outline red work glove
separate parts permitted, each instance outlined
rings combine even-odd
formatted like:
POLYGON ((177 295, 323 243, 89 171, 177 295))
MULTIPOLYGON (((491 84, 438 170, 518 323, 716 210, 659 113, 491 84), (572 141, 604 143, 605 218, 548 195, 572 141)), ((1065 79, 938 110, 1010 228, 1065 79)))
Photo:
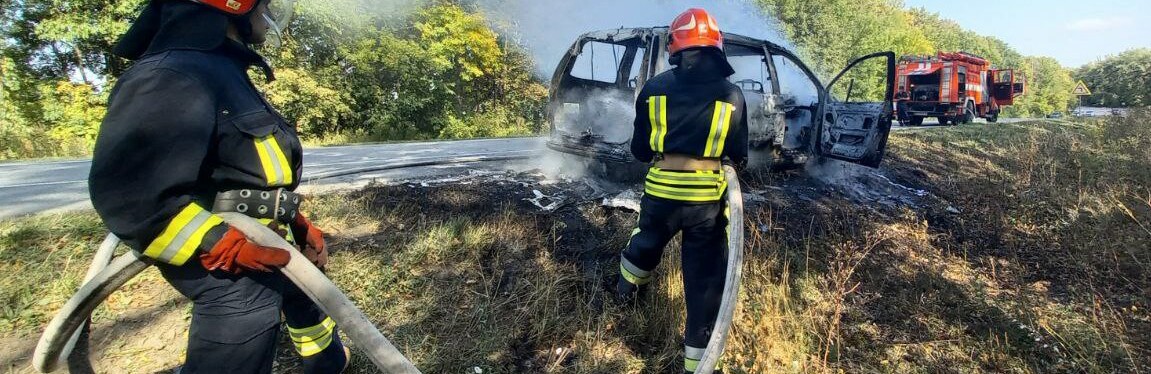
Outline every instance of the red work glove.
POLYGON ((246 270, 253 270, 263 272, 270 272, 277 268, 282 267, 288 264, 291 256, 287 251, 276 248, 261 246, 249 241, 243 233, 235 228, 229 226, 228 230, 208 253, 202 254, 200 258, 201 264, 208 270, 221 270, 235 274, 239 274, 246 270))
POLYGON ((328 261, 328 254, 323 236, 323 232, 312 224, 303 214, 297 214, 295 221, 292 225, 294 237, 301 250, 301 253, 319 268, 323 269, 328 261))

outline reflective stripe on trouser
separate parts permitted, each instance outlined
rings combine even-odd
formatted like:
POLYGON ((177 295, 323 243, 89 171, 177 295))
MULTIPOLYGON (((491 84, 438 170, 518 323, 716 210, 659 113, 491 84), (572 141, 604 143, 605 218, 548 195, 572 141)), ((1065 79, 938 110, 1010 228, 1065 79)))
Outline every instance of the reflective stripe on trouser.
MULTIPOLYGON (((706 349, 706 347, 702 348, 685 345, 684 348, 684 371, 693 372, 698 368, 698 365, 702 359, 706 349)), ((722 357, 717 363, 715 369, 721 369, 723 365, 722 357)))
MULTIPOLYGON (((192 299, 193 305, 185 364, 181 370, 181 374, 212 373, 271 373, 282 318, 290 328, 321 325, 330 320, 317 305, 280 272, 250 272, 240 275, 221 272, 209 272, 196 260, 183 266, 172 266, 161 264, 157 266, 164 278, 182 294, 192 299)), ((326 350, 302 359, 303 373, 337 373, 347 363, 337 329, 333 326, 328 339, 312 334, 307 334, 316 345, 327 339, 326 350)), ((260 220, 266 224, 270 220, 260 220)))
POLYGON ((160 234, 144 250, 144 255, 162 262, 180 266, 196 254, 205 234, 213 227, 222 223, 222 219, 214 215, 195 203, 190 203, 181 210, 168 224, 160 234))
POLYGON ((298 328, 289 325, 289 335, 298 353, 304 357, 308 357, 320 353, 332 343, 336 325, 334 321, 328 316, 320 324, 298 328))
MULTIPOLYGON (((630 261, 625 257, 621 257, 620 268, 621 276, 627 281, 635 285, 642 285, 650 282, 651 278, 651 271, 642 269, 630 261)), ((640 233, 638 227, 634 232, 636 234, 640 233)))
POLYGON ((657 268, 666 245, 678 233, 682 233, 682 269, 687 311, 687 318, 684 335, 684 344, 693 347, 706 347, 718 312, 722 296, 727 264, 727 220, 723 200, 707 203, 693 203, 667 200, 644 195, 642 199, 638 228, 621 257, 621 271, 625 276, 632 266, 642 271, 651 271, 657 268))
POLYGON ((652 166, 647 174, 645 184, 645 194, 671 200, 691 202, 717 202, 721 200, 727 187, 725 173, 721 170, 681 171, 665 170, 652 166))

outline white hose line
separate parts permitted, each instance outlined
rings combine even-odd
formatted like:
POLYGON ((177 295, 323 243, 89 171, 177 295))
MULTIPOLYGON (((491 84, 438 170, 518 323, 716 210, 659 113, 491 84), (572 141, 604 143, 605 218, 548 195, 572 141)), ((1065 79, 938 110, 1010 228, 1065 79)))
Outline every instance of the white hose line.
MULTIPOLYGON (((86 274, 83 283, 87 283, 96 277, 112 260, 114 253, 120 242, 119 238, 113 234, 109 233, 99 247, 86 274)), ((81 325, 73 332, 71 337, 65 345, 60 355, 60 361, 77 360, 81 360, 86 362, 77 362, 69 366, 81 365, 90 367, 86 351, 81 357, 73 357, 72 354, 84 330, 90 321, 90 313, 81 325)))
POLYGON ((730 166, 724 167, 728 185, 727 189, 728 225, 728 263, 723 294, 718 315, 707 346, 694 374, 711 374, 722 356, 733 320, 735 310, 737 306, 742 271, 744 238, 743 205, 742 193, 737 172, 730 166))
POLYGON ((265 246, 284 249, 291 254, 291 261, 280 270, 340 326, 341 330, 367 354, 376 367, 386 373, 420 373, 413 364, 399 352, 350 300, 347 296, 301 253, 285 240, 270 229, 252 218, 239 213, 219 213, 218 215, 229 224, 243 232, 255 242, 265 246))
POLYGON ((88 318, 94 309, 118 288, 151 265, 138 252, 130 250, 114 260, 94 277, 83 285, 65 304, 49 323, 39 341, 33 355, 33 367, 40 372, 47 373, 54 371, 59 367, 61 354, 73 334, 88 318))
MULTIPOLYGON (((384 373, 420 373, 417 369, 384 337, 357 307, 317 268, 298 251, 271 230, 252 218, 236 213, 220 213, 219 216, 261 245, 285 249, 291 254, 292 261, 280 270, 337 323, 348 337, 361 349, 366 352, 373 363, 384 373)), ((150 266, 151 262, 136 251, 130 250, 114 260, 89 280, 70 298, 47 326, 37 345, 33 355, 33 366, 38 372, 47 373, 57 370, 60 366, 62 354, 75 333, 88 318, 94 309, 116 290, 150 266)), ((107 239, 99 252, 93 267, 105 257, 105 246, 115 249, 107 239)))

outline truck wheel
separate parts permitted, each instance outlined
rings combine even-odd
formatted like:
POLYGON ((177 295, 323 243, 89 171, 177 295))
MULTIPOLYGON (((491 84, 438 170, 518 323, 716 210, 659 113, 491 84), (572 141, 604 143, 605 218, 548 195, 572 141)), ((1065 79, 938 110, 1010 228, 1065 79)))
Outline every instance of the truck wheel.
POLYGON ((943 126, 950 125, 951 123, 951 117, 947 116, 940 116, 942 117, 938 117, 938 119, 939 125, 943 126))
POLYGON ((986 121, 990 123, 996 123, 998 120, 998 113, 995 113, 986 118, 986 121))
POLYGON ((966 106, 965 112, 963 116, 963 124, 970 124, 974 122, 975 116, 975 109, 972 103, 968 102, 966 106))
POLYGON ((912 116, 910 119, 910 125, 913 126, 922 126, 924 119, 924 117, 916 116, 912 116))

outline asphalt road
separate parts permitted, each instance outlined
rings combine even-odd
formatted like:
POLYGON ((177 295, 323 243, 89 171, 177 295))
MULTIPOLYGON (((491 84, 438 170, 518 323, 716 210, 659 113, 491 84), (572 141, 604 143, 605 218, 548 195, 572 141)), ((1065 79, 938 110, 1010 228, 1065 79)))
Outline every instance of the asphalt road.
MULTIPOLYGON (((300 191, 307 192, 359 187, 374 182, 390 183, 485 171, 532 168, 532 161, 543 156, 545 148, 543 138, 513 138, 426 142, 371 144, 305 149, 305 178, 300 191)), ((39 213, 91 209, 87 189, 87 182, 90 160, 66 160, 0 163, 0 219, 39 213)), ((939 128, 934 119, 929 119, 920 127, 892 127, 896 131, 920 128, 939 128)), ((1006 123, 1024 121, 1021 119, 1001 119, 1006 123)), ((976 125, 989 125, 978 119, 976 125)))
MULTIPOLYGON (((931 128, 940 126, 937 119, 933 118, 926 118, 924 121, 922 126, 909 126, 905 127, 893 122, 893 126, 892 129, 896 131, 920 128, 931 128)), ((997 123, 1014 123, 1026 121, 1032 121, 1035 119, 1021 118, 1001 118, 997 123)), ((988 123, 982 119, 976 119, 973 125, 994 125, 996 124, 988 123)), ((961 126, 971 126, 969 125, 958 125, 961 126)))
MULTIPOLYGON (((304 153, 304 181, 300 187, 304 192, 363 186, 374 181, 386 183, 415 179, 434 178, 438 176, 457 175, 475 171, 523 168, 527 162, 507 162, 539 156, 545 149, 542 138, 512 138, 408 143, 369 144, 306 149, 304 153)), ((91 209, 86 185, 91 160, 67 160, 0 163, 0 219, 39 213, 91 209)))

